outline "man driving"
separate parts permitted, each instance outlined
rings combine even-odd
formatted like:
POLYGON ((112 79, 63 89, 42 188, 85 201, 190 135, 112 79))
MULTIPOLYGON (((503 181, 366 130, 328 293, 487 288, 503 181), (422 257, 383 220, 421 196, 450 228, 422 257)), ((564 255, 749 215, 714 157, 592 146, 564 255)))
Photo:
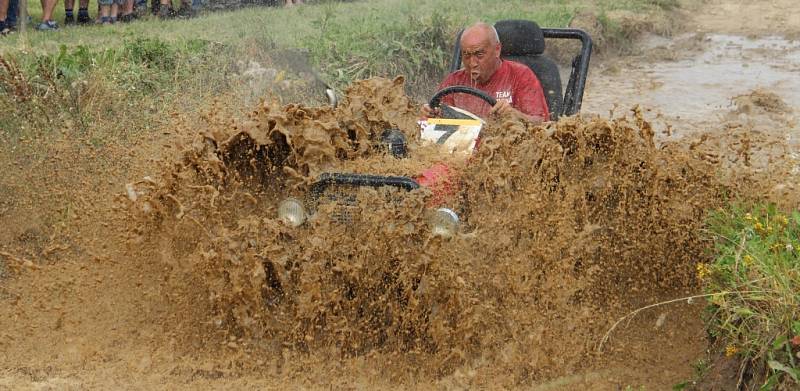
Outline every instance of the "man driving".
MULTIPOLYGON (((549 119, 549 113, 543 90, 537 77, 525 64, 500 59, 501 43, 494 27, 485 23, 476 23, 463 31, 460 41, 463 68, 448 75, 439 86, 439 90, 446 87, 457 85, 473 87, 486 93, 498 101, 493 107, 480 98, 466 94, 451 94, 442 98, 442 103, 466 110, 483 118, 493 115, 506 116, 511 115, 536 123, 540 123, 549 119)), ((427 117, 438 116, 438 110, 433 110, 426 103, 422 109, 422 116, 427 117)))

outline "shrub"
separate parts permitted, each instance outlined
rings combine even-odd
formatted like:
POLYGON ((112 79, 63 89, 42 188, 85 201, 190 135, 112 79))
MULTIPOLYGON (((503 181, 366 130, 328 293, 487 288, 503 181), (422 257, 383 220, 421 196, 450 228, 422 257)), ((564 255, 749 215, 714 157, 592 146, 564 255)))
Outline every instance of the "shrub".
POLYGON ((772 205, 758 204, 749 208, 739 205, 712 213, 708 225, 716 240, 714 262, 697 264, 697 273, 710 297, 708 326, 710 334, 725 346, 725 355, 730 356, 738 355, 748 365, 751 385, 763 384, 762 389, 789 388, 800 387, 800 283, 800 212, 785 214, 772 205))

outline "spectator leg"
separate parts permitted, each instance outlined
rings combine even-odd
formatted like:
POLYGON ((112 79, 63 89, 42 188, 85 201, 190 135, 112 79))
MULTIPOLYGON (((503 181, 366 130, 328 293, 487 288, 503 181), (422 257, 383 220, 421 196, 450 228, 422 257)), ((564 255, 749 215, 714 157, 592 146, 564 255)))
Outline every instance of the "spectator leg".
POLYGON ((0 36, 8 34, 9 30, 6 24, 6 19, 8 19, 8 0, 0 0, 0 36))
POLYGON ((6 28, 7 14, 8 10, 9 2, 8 0, 0 0, 0 31, 4 31, 6 28))
POLYGON ((171 16, 172 6, 171 0, 160 0, 159 11, 158 15, 163 18, 167 18, 171 16))
POLYGON ((57 0, 41 0, 41 4, 43 12, 42 17, 42 21, 53 21, 53 12, 57 2, 57 0))
POLYGON ((98 15, 100 23, 105 24, 103 25, 110 24, 110 20, 111 6, 110 4, 101 4, 99 7, 99 11, 98 15))
POLYGON ((123 4, 122 11, 122 15, 124 16, 133 14, 134 10, 134 0, 125 0, 123 4))
POLYGON ((15 27, 17 25, 17 21, 19 13, 19 0, 9 0, 6 14, 5 21, 6 27, 11 28, 15 27))

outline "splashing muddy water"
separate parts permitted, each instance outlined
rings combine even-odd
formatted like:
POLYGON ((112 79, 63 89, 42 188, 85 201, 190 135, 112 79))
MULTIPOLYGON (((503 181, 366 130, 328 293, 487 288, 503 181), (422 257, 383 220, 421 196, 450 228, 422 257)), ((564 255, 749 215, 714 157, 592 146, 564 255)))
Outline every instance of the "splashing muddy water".
POLYGON ((224 371, 298 371, 310 362, 332 361, 349 370, 366 364, 402 385, 408 374, 423 382, 469 374, 470 384, 499 387, 529 385, 595 367, 604 360, 596 354, 597 344, 610 325, 623 314, 641 305, 687 293, 695 287, 694 264, 705 256, 706 243, 698 232, 706 209, 719 204, 724 187, 716 182, 713 166, 686 153, 658 150, 651 129, 638 112, 631 118, 614 120, 570 118, 541 128, 514 121, 489 121, 478 153, 457 169, 459 186, 455 209, 468 212, 468 222, 457 237, 445 239, 431 235, 424 216, 431 191, 358 191, 359 217, 347 225, 330 218, 331 209, 319 208, 316 217, 299 228, 286 227, 277 217, 276 202, 287 196, 304 197, 311 182, 323 172, 338 171, 412 176, 441 159, 418 142, 415 109, 403 92, 402 80, 374 79, 354 84, 338 109, 261 105, 244 121, 205 130, 187 150, 179 163, 167 166, 161 175, 133 184, 120 204, 130 213, 129 232, 134 249, 128 262, 159 265, 169 270, 157 288, 169 299, 167 327, 181 355, 233 365, 224 371), (410 158, 397 160, 378 149, 380 130, 398 128, 408 135, 410 158), (506 374, 498 385, 493 375, 506 374))

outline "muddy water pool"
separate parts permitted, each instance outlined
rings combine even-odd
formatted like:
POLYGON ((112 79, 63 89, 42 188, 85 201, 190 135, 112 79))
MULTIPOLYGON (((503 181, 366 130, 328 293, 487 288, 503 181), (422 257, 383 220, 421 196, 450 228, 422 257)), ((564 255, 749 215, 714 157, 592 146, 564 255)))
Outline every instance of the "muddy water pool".
MULTIPOLYGON (((609 75, 591 75, 583 106, 586 112, 606 113, 616 104, 623 108, 636 104, 655 109, 665 116, 698 124, 714 118, 716 114, 730 110, 732 98, 745 94, 756 89, 763 89, 777 94, 791 107, 800 107, 800 78, 796 77, 800 69, 800 41, 794 41, 775 36, 759 38, 750 38, 731 35, 711 34, 701 38, 703 49, 698 52, 687 51, 685 57, 677 53, 678 61, 642 63, 631 70, 609 75)), ((645 54, 659 49, 680 50, 679 42, 698 38, 691 34, 671 40, 663 38, 650 38, 645 45, 645 54)))

